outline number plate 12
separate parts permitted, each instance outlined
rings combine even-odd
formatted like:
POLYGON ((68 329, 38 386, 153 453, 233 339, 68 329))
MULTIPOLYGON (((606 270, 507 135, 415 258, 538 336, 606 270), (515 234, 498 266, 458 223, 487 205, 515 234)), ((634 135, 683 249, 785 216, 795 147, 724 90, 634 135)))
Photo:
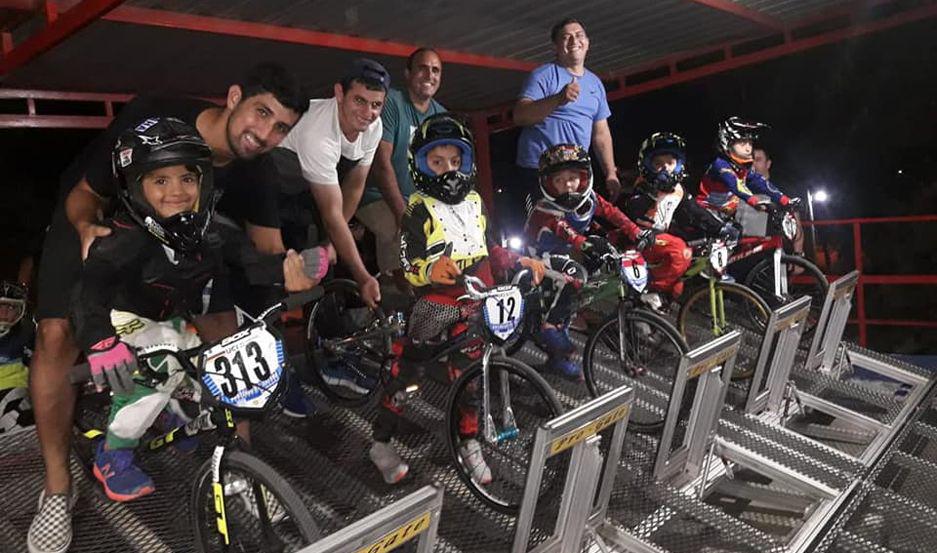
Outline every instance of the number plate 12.
POLYGON ((483 310, 487 326, 496 337, 502 340, 507 340, 514 332, 522 320, 524 305, 523 297, 519 288, 515 286, 503 286, 496 289, 498 294, 486 298, 483 310))

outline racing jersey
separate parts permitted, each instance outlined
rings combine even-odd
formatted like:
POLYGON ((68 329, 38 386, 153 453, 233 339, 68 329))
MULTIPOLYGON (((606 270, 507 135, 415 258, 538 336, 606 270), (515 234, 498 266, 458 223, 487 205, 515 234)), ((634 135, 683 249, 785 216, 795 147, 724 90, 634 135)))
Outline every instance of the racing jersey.
POLYGON ((635 185, 635 192, 623 202, 622 209, 629 218, 643 228, 651 228, 663 232, 667 232, 675 220, 680 227, 688 226, 701 229, 706 235, 716 235, 721 229, 724 223, 710 212, 702 208, 687 195, 682 185, 677 184, 672 192, 663 192, 651 189, 645 185, 643 179, 639 178, 635 185))
POLYGON ((771 200, 785 206, 790 199, 773 185, 770 181, 760 174, 752 170, 750 163, 742 165, 733 162, 719 154, 707 169, 700 183, 700 188, 696 200, 699 205, 705 208, 720 211, 730 215, 734 214, 740 200, 752 204, 756 201, 755 194, 761 194, 769 196, 771 200))
POLYGON ((517 260, 517 255, 497 245, 490 235, 482 199, 476 191, 471 191, 460 204, 448 204, 418 191, 412 194, 402 220, 400 246, 401 263, 407 280, 422 294, 433 292, 457 297, 465 292, 461 285, 447 286, 432 284, 429 277, 432 263, 443 255, 451 243, 451 251, 449 256, 464 273, 476 276, 490 286, 495 283, 492 270, 501 273, 511 268, 517 260))
POLYGON ((620 233, 635 242, 641 229, 620 210, 602 197, 592 191, 589 199, 579 210, 573 211, 562 210, 553 203, 543 198, 538 199, 531 208, 525 227, 525 232, 533 253, 539 256, 545 253, 567 253, 573 249, 580 249, 589 234, 594 234, 609 230, 620 233))

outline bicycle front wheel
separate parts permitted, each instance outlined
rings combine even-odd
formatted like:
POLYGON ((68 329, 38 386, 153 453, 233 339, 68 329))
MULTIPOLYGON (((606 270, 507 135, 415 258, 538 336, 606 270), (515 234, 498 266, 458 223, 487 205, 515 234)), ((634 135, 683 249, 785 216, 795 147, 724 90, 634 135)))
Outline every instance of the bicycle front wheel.
POLYGON ((212 480, 212 459, 208 459, 199 470, 191 499, 196 547, 203 553, 220 551, 257 552, 296 552, 321 538, 320 530, 302 501, 286 480, 267 464, 245 452, 235 450, 225 452, 221 462, 222 490, 215 491, 212 480), (223 504, 223 516, 215 510, 218 504, 223 504), (225 538, 218 528, 225 528, 228 543, 226 547, 225 538))
POLYGON ((769 305, 751 289, 741 284, 720 281, 715 283, 711 292, 709 285, 693 291, 682 305, 678 315, 678 329, 691 347, 699 346, 732 330, 740 330, 742 340, 739 357, 732 376, 733 380, 740 380, 749 378, 753 375, 755 363, 770 313, 769 305))
POLYGON ((757 293, 773 309, 806 295, 811 297, 810 308, 803 334, 804 337, 811 337, 815 329, 829 286, 827 279, 816 265, 803 257, 785 254, 780 258, 781 267, 787 280, 787 294, 779 295, 774 293, 781 288, 775 282, 772 257, 765 258, 753 267, 746 277, 745 284, 757 293))
MULTIPOLYGON (((488 410, 484 409, 482 360, 477 361, 467 368, 451 386, 447 402, 447 440, 451 456, 459 477, 479 500, 498 512, 516 515, 522 499, 537 428, 541 424, 561 414, 563 410, 548 383, 530 367, 514 359, 500 356, 491 358, 489 363, 488 410), (478 462, 483 459, 490 470, 490 477, 483 479, 478 462), (494 435, 485 437, 486 418, 491 426, 494 435)), ((562 479, 557 470, 544 472, 540 493, 545 496, 548 491, 557 495, 561 492, 562 479)))
POLYGON ((307 364, 317 385, 330 400, 348 406, 361 406, 381 387, 385 363, 389 358, 392 336, 388 333, 374 332, 386 318, 381 308, 369 309, 362 300, 356 283, 341 278, 324 283, 324 296, 310 308, 306 327, 306 356, 307 364), (339 339, 348 339, 337 351, 328 351, 324 343, 339 339))
POLYGON ((608 318, 589 335, 583 355, 583 370, 587 386, 591 395, 597 397, 624 385, 635 386, 636 402, 628 423, 628 430, 645 433, 658 432, 662 427, 672 383, 682 357, 689 349, 685 341, 674 326, 661 316, 638 309, 614 314, 608 318))

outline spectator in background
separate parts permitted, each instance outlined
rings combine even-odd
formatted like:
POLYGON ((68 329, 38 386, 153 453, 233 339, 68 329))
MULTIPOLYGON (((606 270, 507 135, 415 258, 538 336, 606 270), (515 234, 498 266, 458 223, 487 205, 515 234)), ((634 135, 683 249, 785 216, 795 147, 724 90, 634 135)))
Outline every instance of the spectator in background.
POLYGON ((429 117, 447 110, 433 98, 441 85, 442 65, 440 57, 433 49, 424 47, 416 50, 409 56, 404 74, 406 86, 405 90, 389 89, 382 113, 383 132, 377 151, 374 165, 373 176, 363 194, 356 218, 375 235, 378 266, 382 274, 389 274, 400 269, 399 252, 399 228, 409 197, 414 190, 409 170, 408 150, 412 133, 429 117))
POLYGON ((556 144, 577 144, 588 150, 594 144, 595 155, 605 175, 606 196, 612 201, 619 195, 621 187, 613 156, 613 144, 607 120, 610 114, 604 86, 599 77, 587 69, 584 64, 589 47, 589 40, 581 21, 569 18, 561 21, 552 28, 550 37, 555 49, 556 60, 534 69, 525 83, 513 111, 514 122, 524 127, 519 137, 516 164, 518 168, 518 181, 510 184, 516 197, 530 193, 539 194, 538 163, 542 153, 556 144))
MULTIPOLYGON (((771 180, 770 171, 772 164, 772 160, 767 151, 763 146, 756 146, 753 150, 753 157, 752 170, 760 174, 768 180, 771 180)), ((797 255, 803 255, 804 239, 804 233, 800 213, 795 211, 794 214, 798 224, 798 232, 791 244, 793 253, 797 255)), ((803 270, 800 266, 794 268, 795 274, 800 274, 803 270)), ((768 216, 764 215, 765 219, 768 216)))

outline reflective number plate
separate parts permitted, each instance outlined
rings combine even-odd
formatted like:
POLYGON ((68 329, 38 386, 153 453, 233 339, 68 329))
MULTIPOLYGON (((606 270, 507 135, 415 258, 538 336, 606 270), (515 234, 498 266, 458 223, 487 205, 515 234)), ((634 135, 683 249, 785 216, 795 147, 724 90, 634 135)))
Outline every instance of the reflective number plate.
POLYGON ((793 240, 797 233, 797 223, 795 218, 791 213, 786 213, 782 220, 782 231, 785 237, 789 240, 793 240))
POLYGON ((495 336, 506 341, 514 332, 522 321, 524 306, 524 301, 520 289, 515 286, 500 286, 495 291, 495 295, 486 297, 483 309, 486 323, 488 327, 495 336))
POLYGON ((216 399, 233 407, 258 409, 264 407, 280 380, 284 361, 284 351, 282 343, 272 334, 264 328, 252 328, 234 335, 202 353, 201 360, 203 382, 216 399))
POLYGON ((727 264, 729 255, 728 254, 728 249, 723 242, 714 242, 710 254, 710 262, 714 270, 721 273, 725 268, 727 264))
POLYGON ((641 254, 634 250, 627 250, 621 258, 621 275, 624 281, 631 287, 638 292, 643 292, 647 285, 648 281, 648 274, 647 263, 641 254))

